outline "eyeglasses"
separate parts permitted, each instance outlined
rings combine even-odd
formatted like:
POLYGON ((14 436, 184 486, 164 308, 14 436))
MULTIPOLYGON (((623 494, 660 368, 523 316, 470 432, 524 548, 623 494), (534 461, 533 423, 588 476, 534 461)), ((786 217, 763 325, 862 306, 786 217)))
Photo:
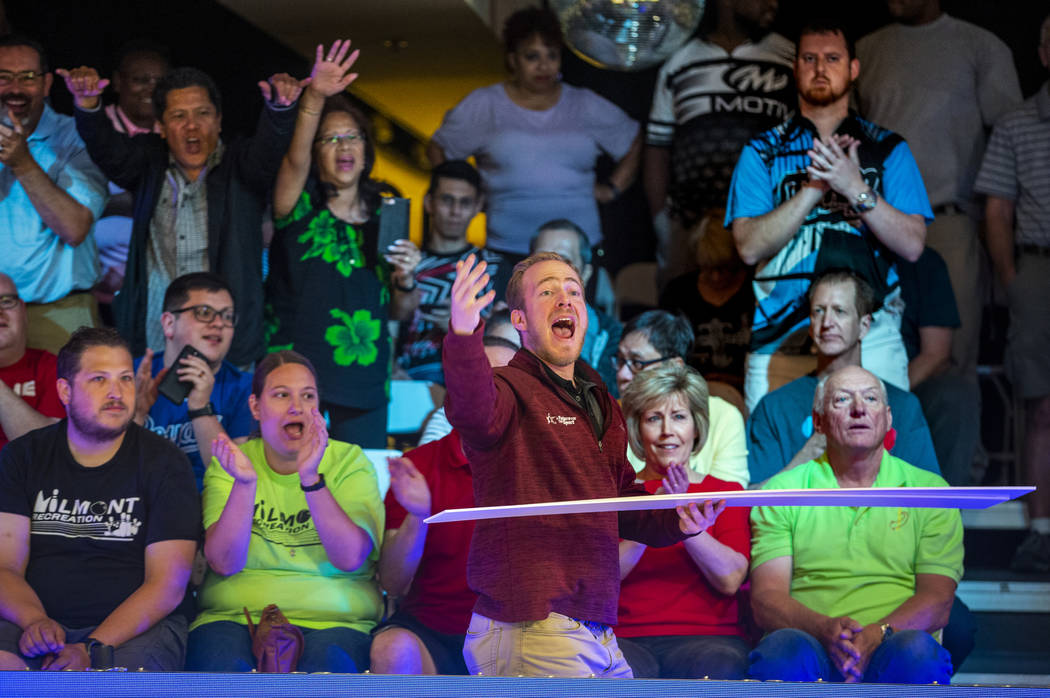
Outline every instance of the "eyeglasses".
POLYGON ((674 358, 671 356, 664 356, 649 360, 643 360, 624 358, 617 355, 609 358, 615 370, 618 371, 625 365, 629 367, 632 373, 638 373, 651 365, 674 358))
POLYGON ((365 135, 359 132, 351 132, 349 133, 317 138, 314 142, 324 145, 331 145, 337 147, 344 142, 350 145, 354 145, 359 141, 363 143, 365 139, 365 135))
POLYGON ((11 71, 0 71, 0 86, 7 86, 16 81, 22 85, 31 85, 36 83, 43 78, 43 74, 35 71, 24 71, 16 73, 11 71))
POLYGON ((206 324, 211 324, 217 316, 220 317, 224 324, 231 327, 235 327, 238 318, 236 312, 231 308, 227 308, 223 310, 217 310, 208 305, 202 304, 169 311, 173 314, 180 314, 191 310, 195 319, 200 322, 206 324))
POLYGON ((21 301, 20 297, 16 294, 4 294, 0 296, 0 309, 7 310, 13 309, 17 307, 21 301))

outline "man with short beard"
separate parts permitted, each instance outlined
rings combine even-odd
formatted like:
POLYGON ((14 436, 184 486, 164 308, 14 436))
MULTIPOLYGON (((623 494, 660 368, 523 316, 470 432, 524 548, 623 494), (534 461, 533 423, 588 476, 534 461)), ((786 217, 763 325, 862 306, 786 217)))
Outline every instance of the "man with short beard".
POLYGON ((750 410, 764 394, 815 368, 807 339, 809 321, 805 293, 812 275, 831 268, 854 268, 875 290, 879 304, 863 346, 863 365, 897 387, 908 389, 908 360, 900 333, 902 308, 895 259, 918 260, 924 245, 926 224, 933 216, 917 165, 903 138, 861 118, 849 110, 850 89, 861 68, 843 26, 832 21, 813 21, 801 30, 794 63, 799 99, 799 113, 790 120, 756 137, 743 150, 731 183, 725 226, 731 227, 742 261, 758 265, 754 284, 756 304, 745 382, 745 397, 750 410))
POLYGON ((12 35, 0 37, 0 251, 0 271, 9 275, 27 304, 29 334, 28 345, 55 353, 78 326, 98 324, 98 306, 90 292, 98 277, 98 259, 92 227, 104 208, 107 198, 105 178, 93 163, 70 117, 58 114, 45 102, 53 80, 43 47, 31 39, 12 35))
POLYGON ((113 666, 171 672, 182 668, 187 629, 186 618, 175 610, 183 600, 201 524, 200 504, 187 458, 170 442, 132 423, 136 381, 128 345, 114 329, 80 328, 57 355, 58 392, 69 418, 14 440, 0 454, 0 586, 0 669, 79 670, 104 663, 111 647, 113 666))

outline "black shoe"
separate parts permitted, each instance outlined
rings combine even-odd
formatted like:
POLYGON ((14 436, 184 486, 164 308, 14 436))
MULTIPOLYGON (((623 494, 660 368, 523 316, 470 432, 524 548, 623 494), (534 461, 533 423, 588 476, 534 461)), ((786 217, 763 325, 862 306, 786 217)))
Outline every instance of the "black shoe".
POLYGON ((1043 573, 1050 572, 1050 537, 1032 530, 1015 552, 1011 564, 1011 570, 1018 572, 1038 572, 1043 573))

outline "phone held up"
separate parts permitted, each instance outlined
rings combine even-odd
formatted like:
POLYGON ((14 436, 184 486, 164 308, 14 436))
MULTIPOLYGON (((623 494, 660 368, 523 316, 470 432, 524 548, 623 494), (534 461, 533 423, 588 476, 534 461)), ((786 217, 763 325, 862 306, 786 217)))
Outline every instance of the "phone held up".
POLYGON ((177 405, 182 403, 187 397, 193 387, 193 382, 180 380, 177 371, 182 364, 182 359, 189 356, 205 358, 203 354, 187 343, 183 348, 157 388, 158 393, 177 405))

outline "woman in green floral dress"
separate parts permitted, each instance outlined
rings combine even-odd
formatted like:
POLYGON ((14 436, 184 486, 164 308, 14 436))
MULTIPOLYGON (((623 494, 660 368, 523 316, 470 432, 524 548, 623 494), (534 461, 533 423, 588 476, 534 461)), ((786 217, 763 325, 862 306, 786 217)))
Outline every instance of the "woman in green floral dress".
POLYGON ((386 448, 386 420, 392 348, 386 321, 410 317, 418 302, 413 275, 421 254, 409 240, 399 240, 386 251, 377 251, 381 184, 370 177, 375 155, 364 116, 341 94, 357 75, 349 72, 358 52, 349 53, 350 41, 336 41, 326 54, 319 45, 313 71, 301 97, 293 139, 279 171, 274 192, 275 235, 270 250, 270 272, 266 285, 267 341, 269 350, 293 349, 309 358, 317 369, 323 409, 328 412, 331 437, 367 448, 386 448))

